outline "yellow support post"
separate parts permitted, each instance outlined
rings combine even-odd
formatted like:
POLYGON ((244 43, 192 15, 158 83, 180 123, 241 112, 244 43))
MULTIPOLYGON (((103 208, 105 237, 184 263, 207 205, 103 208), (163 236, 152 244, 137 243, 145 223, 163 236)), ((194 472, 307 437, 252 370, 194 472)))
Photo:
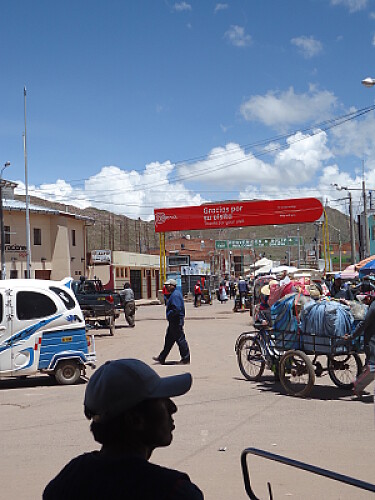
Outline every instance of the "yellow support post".
POLYGON ((324 245, 325 265, 326 272, 331 272, 330 248, 328 220, 326 210, 324 208, 324 210, 323 232, 323 237, 324 245))
POLYGON ((159 233, 160 258, 160 272, 159 277, 160 285, 160 289, 162 289, 165 281, 166 281, 166 264, 165 243, 165 233, 159 233))

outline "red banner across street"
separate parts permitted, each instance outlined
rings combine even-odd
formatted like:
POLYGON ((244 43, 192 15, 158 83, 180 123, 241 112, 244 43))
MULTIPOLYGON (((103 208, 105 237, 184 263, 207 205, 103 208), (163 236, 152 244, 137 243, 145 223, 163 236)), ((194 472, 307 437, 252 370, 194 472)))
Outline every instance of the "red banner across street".
POLYGON ((180 230, 207 229, 215 229, 246 226, 279 225, 304 223, 313 222, 319 219, 323 213, 323 207, 319 199, 313 198, 301 198, 297 199, 256 201, 242 201, 227 203, 226 202, 202 205, 159 209, 154 210, 156 232, 166 232, 180 230))

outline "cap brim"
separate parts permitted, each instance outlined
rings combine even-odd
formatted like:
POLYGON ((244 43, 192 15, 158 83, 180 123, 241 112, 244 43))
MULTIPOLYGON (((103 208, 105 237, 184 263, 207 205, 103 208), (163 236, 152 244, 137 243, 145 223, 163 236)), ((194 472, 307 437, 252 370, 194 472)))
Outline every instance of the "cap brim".
POLYGON ((158 386, 152 393, 151 398, 166 398, 179 396, 184 394, 188 392, 192 385, 192 377, 190 373, 182 374, 166 377, 161 378, 158 386))

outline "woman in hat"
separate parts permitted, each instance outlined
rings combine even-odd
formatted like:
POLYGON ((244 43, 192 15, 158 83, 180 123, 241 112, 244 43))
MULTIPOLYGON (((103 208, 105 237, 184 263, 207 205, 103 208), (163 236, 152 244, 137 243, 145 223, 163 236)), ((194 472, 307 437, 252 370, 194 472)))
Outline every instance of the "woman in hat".
POLYGON ((271 312, 269 304, 270 289, 270 285, 266 284, 261 288, 260 293, 260 301, 258 313, 255 318, 255 322, 263 326, 267 326, 271 325, 271 312))

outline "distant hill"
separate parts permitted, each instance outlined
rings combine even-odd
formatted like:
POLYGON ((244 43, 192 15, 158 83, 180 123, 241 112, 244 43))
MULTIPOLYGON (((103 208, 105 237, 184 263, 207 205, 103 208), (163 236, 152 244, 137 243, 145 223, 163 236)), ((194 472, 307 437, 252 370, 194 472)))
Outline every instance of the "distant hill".
MULTIPOLYGON (((95 220, 95 223, 87 228, 88 242, 88 251, 95 249, 107 249, 146 253, 159 249, 159 235, 154 232, 154 221, 149 222, 138 219, 132 219, 127 217, 91 207, 84 209, 80 209, 71 205, 52 202, 35 197, 30 197, 30 201, 35 204, 89 217, 95 220)), ((267 226, 234 228, 219 230, 209 230, 187 231, 168 233, 166 237, 171 238, 186 234, 203 239, 245 239, 294 236, 298 235, 297 225, 286 225, 284 226, 267 226)), ((326 210, 329 227, 330 243, 339 243, 339 232, 333 228, 340 229, 342 243, 350 242, 350 234, 349 217, 336 209, 327 207, 326 210)), ((299 224, 299 233, 305 243, 312 243, 316 233, 316 224, 299 224)), ((25 201, 25 197, 17 195, 15 198, 25 201)))

